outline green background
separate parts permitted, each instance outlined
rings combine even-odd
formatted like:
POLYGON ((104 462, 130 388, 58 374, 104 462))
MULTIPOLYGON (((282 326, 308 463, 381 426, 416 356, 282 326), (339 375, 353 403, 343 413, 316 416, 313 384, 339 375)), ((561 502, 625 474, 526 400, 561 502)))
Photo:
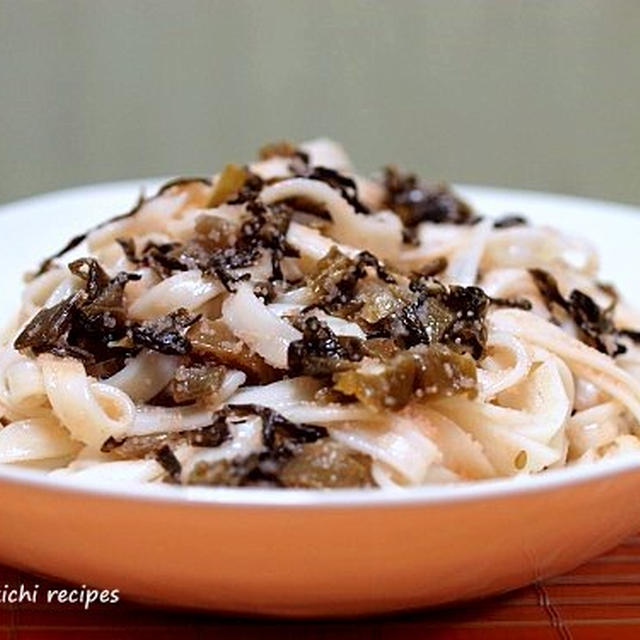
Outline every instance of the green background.
POLYGON ((228 159, 247 160, 264 141, 282 138, 298 140, 325 134, 343 141, 360 167, 368 171, 390 162, 417 169, 427 177, 463 182, 526 187, 640 203, 640 2, 634 0, 546 1, 352 1, 0 0, 0 201, 81 183, 154 175, 209 173, 228 159))

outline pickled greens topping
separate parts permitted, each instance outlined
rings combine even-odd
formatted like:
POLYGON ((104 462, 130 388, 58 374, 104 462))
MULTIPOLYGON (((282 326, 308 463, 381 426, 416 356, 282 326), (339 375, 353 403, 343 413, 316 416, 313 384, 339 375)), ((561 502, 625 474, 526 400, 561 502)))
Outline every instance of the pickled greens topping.
POLYGON ((375 410, 396 410, 405 407, 414 397, 423 398, 428 397, 449 396, 461 393, 467 394, 471 397, 475 396, 477 379, 475 362, 468 354, 461 355, 442 345, 425 346, 421 345, 399 353, 388 360, 365 358, 358 367, 336 373, 333 377, 335 389, 348 396, 354 395, 359 401, 375 410))
POLYGON ((613 313, 617 299, 613 298, 613 302, 608 308, 602 309, 589 295, 578 289, 572 290, 567 299, 561 294, 555 278, 549 273, 540 269, 530 269, 529 272, 549 309, 552 313, 563 312, 573 321, 583 342, 606 354, 613 356, 626 352, 627 347, 616 340, 619 335, 629 337, 629 333, 616 329, 613 319, 613 313))

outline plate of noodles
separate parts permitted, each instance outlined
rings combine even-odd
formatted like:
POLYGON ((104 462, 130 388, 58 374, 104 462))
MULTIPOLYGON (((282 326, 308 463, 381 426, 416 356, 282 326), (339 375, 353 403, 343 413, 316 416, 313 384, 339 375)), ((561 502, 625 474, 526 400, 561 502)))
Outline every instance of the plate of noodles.
POLYGON ((80 583, 112 589, 144 602, 233 613, 298 616, 360 615, 409 609, 473 598, 511 589, 567 570, 610 547, 640 527, 640 312, 640 287, 635 270, 640 213, 628 206, 530 192, 433 184, 391 165, 369 178, 356 173, 341 146, 325 139, 302 144, 278 143, 262 148, 255 163, 226 165, 214 176, 97 185, 36 197, 0 208, 4 330, 0 355, 0 519, 0 562, 80 583))

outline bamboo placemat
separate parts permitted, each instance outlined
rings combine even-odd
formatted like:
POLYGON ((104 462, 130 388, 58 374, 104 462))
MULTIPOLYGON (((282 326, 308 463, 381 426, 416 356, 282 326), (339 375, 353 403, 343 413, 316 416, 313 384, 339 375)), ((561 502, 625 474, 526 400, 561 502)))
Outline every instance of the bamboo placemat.
MULTIPOLYGON (((498 597, 463 606, 385 618, 334 622, 295 622, 221 618, 207 615, 178 613, 149 608, 123 601, 115 605, 93 605, 88 612, 78 605, 43 604, 0 605, 0 640, 77 640, 87 638, 91 640, 122 639, 148 640, 211 638, 228 638, 242 640, 362 640, 418 639, 519 640, 627 640, 640 638, 640 534, 608 553, 565 575, 498 597)), ((0 586, 23 584, 27 587, 37 583, 42 590, 66 587, 0 565, 0 586)))

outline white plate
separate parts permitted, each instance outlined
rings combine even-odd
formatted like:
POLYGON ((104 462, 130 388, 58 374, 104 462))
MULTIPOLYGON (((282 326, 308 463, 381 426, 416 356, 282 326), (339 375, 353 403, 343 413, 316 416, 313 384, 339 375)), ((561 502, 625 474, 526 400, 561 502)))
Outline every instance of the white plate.
MULTIPOLYGON (((500 592, 571 569, 640 529, 640 460, 626 459, 528 477, 446 487, 427 487, 395 492, 179 488, 170 486, 79 487, 76 480, 56 479, 21 469, 0 468, 0 562, 80 583, 119 589, 131 598, 161 604, 239 613, 298 616, 329 616, 377 613, 428 606, 500 592)), ((1 266, 5 320, 19 299, 21 273, 64 244, 68 237, 103 219, 128 208, 135 197, 139 183, 119 183, 78 189, 34 198, 0 208, 1 266)), ((550 195, 470 187, 460 189, 481 212, 498 215, 508 212, 523 212, 536 222, 549 223, 592 239, 601 250, 604 278, 614 280, 630 300, 640 303, 640 284, 636 270, 640 222, 640 212, 628 206, 550 195)))

